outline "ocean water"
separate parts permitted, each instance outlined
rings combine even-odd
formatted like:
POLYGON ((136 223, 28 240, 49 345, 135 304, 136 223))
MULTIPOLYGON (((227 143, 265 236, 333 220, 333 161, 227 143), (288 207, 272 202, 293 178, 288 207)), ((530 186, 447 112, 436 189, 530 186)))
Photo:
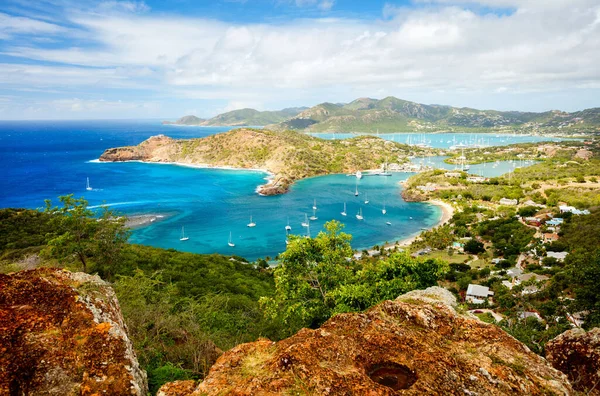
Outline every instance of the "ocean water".
POLYGON ((56 205, 58 195, 74 193, 76 197, 85 197, 92 206, 106 204, 124 214, 162 214, 164 219, 133 231, 131 242, 192 252, 235 254, 251 259, 276 255, 285 249, 285 230, 288 220, 293 233, 304 235, 309 231, 300 225, 305 215, 312 216, 313 201, 317 201, 316 221, 310 221, 310 234, 315 237, 327 220, 336 219, 345 223, 345 230, 354 236, 353 247, 360 249, 410 236, 437 223, 441 215, 440 208, 422 203, 406 203, 401 199, 399 182, 410 174, 395 174, 390 177, 365 177, 361 180, 343 175, 333 175, 308 179, 295 184, 288 194, 274 197, 260 197, 255 192, 255 188, 264 182, 265 174, 259 172, 200 169, 173 165, 130 163, 100 163, 95 161, 106 148, 137 144, 151 136, 162 133, 175 138, 201 137, 229 130, 227 126, 210 128, 165 126, 158 121, 72 121, 0 122, 0 207, 38 208, 44 206, 44 199, 52 199, 56 205), (365 219, 359 222, 355 215, 361 207, 365 219), (236 247, 232 248, 227 245, 230 231, 236 247), (190 240, 180 241, 182 226, 190 240), (347 205, 347 217, 340 215, 345 201, 347 205), (255 228, 247 228, 251 216, 256 224, 255 228), (88 176, 93 191, 85 191, 88 176), (357 186, 361 195, 354 197, 357 186), (385 203, 387 215, 381 214, 385 203), (370 202, 365 204, 365 195, 370 202))
MULTIPOLYGON (((383 133, 378 135, 380 138, 405 144, 413 144, 424 143, 434 148, 443 149, 447 149, 454 145, 463 144, 478 144, 490 146, 502 146, 520 143, 534 143, 546 141, 552 141, 556 142, 570 139, 563 138, 540 136, 481 133, 438 133, 432 134, 410 133, 383 133)), ((317 137, 325 139, 344 139, 358 136, 363 134, 341 133, 311 133, 311 135, 317 137)))

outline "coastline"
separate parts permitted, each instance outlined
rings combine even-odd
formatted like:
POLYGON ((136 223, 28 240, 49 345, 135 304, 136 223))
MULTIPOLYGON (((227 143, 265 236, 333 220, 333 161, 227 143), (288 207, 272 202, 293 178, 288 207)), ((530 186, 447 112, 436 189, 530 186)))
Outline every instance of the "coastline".
MULTIPOLYGON (((429 228, 428 230, 441 226, 449 222, 453 216, 455 212, 455 208, 450 204, 446 202, 439 200, 428 200, 421 203, 428 203, 435 206, 439 207, 442 211, 442 215, 437 223, 429 228)), ((391 250, 397 247, 401 248, 405 248, 411 245, 420 235, 424 231, 419 231, 419 232, 405 238, 384 245, 384 250, 391 250)), ((372 247, 367 251, 371 252, 373 251, 372 247)))

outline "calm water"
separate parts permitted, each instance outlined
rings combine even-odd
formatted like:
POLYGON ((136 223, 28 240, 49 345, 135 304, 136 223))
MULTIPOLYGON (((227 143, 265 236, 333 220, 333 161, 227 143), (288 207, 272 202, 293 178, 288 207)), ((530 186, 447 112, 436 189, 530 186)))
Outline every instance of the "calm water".
POLYGON ((151 136, 162 133, 175 138, 199 137, 230 130, 226 127, 207 128, 164 126, 156 121, 87 121, 47 122, 0 122, 0 164, 3 170, 0 176, 0 207, 18 207, 37 208, 43 206, 43 200, 71 193, 85 197, 91 205, 108 204, 125 214, 166 214, 165 219, 134 231, 132 242, 193 252, 236 254, 252 259, 275 255, 285 249, 285 226, 289 218, 292 233, 305 234, 307 230, 300 226, 305 214, 312 215, 313 200, 317 200, 317 220, 311 222, 310 231, 314 237, 328 219, 338 219, 346 224, 346 231, 354 235, 353 247, 362 248, 407 237, 435 224, 440 216, 440 210, 432 205, 402 202, 398 182, 410 175, 398 174, 391 177, 365 177, 358 182, 359 197, 354 197, 357 178, 337 175, 314 178, 298 182, 289 194, 275 197, 261 197, 254 193, 256 186, 265 182, 263 173, 198 169, 178 166, 136 163, 102 163, 94 162, 106 148, 137 144, 151 136), (184 242, 179 241, 182 225, 191 240, 184 242), (90 178, 93 191, 85 191, 86 176, 90 178), (227 244, 230 231, 236 247, 231 249, 227 244), (357 220, 355 214, 362 207, 364 221, 357 220), (257 226, 253 228, 246 227, 251 215, 257 226), (346 201, 348 217, 340 215, 346 201), (385 217, 381 211, 385 203, 387 211, 385 217), (364 204, 366 193, 370 204, 364 204))
MULTIPOLYGON (((527 167, 537 162, 535 161, 497 161, 497 163, 490 163, 474 164, 470 165, 469 173, 486 177, 496 177, 514 170, 518 167, 527 167)), ((432 157, 417 157, 412 159, 413 163, 426 166, 451 170, 457 169, 461 168, 458 165, 445 163, 444 160, 449 157, 445 156, 434 156, 432 157)))
MULTIPOLYGON (((516 136, 505 134, 498 135, 489 133, 442 133, 430 134, 408 133, 388 133, 377 135, 381 138, 388 140, 406 144, 413 144, 424 143, 434 148, 443 149, 447 149, 453 145, 464 144, 477 144, 491 146, 501 146, 520 143, 532 143, 546 141, 558 141, 569 140, 564 138, 545 137, 539 136, 517 135, 516 136)), ((311 135, 325 139, 344 139, 358 136, 361 134, 341 133, 311 133, 311 135)))

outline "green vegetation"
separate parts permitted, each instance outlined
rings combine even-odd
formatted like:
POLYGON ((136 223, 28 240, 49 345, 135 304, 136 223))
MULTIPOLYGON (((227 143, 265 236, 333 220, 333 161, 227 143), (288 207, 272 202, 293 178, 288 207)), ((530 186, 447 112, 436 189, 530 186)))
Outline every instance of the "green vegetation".
POLYGON ((415 259, 404 253, 394 253, 385 259, 362 263, 347 261, 352 252, 350 245, 350 235, 341 232, 342 227, 340 223, 333 221, 326 224, 326 230, 313 239, 298 237, 293 238, 285 253, 281 254, 281 264, 274 270, 276 289, 275 296, 262 298, 261 302, 269 317, 286 325, 292 334, 302 327, 317 327, 334 314, 344 312, 358 312, 387 299, 394 299, 399 295, 414 289, 420 289, 435 285, 448 268, 446 263, 435 259, 415 259))
POLYGON ((425 132, 443 131, 516 132, 560 133, 565 134, 579 132, 595 132, 600 123, 599 119, 600 109, 596 108, 574 113, 556 113, 552 112, 536 113, 506 112, 421 104, 390 97, 381 100, 361 98, 347 104, 322 103, 305 111, 300 115, 272 127, 281 130, 289 129, 318 131, 355 132, 406 132, 410 131, 425 132))

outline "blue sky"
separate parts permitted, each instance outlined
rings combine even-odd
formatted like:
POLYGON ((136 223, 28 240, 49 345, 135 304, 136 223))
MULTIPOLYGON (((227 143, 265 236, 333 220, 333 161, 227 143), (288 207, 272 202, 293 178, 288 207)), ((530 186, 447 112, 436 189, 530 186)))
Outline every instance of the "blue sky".
POLYGON ((48 0, 3 0, 0 4, 0 119, 175 118, 187 114, 209 117, 225 111, 247 107, 268 110, 329 102, 347 102, 359 97, 383 98, 390 95, 419 102, 490 109, 536 111, 558 109, 571 111, 600 105, 600 3, 596 0, 407 0, 403 1, 297 0, 132 1, 48 0))

